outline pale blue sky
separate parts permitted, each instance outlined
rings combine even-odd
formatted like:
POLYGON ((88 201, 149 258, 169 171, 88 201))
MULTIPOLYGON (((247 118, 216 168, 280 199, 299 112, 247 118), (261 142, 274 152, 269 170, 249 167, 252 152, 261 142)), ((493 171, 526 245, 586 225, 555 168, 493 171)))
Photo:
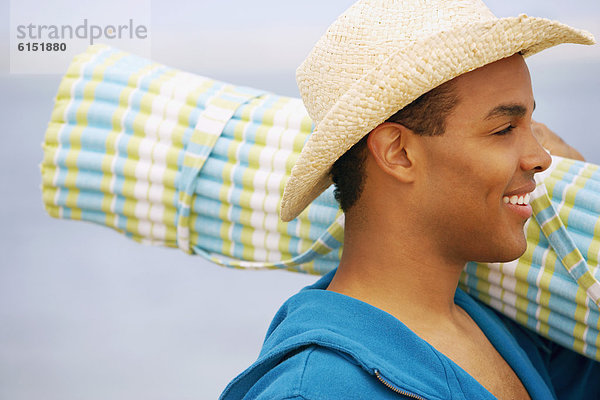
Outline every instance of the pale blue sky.
MULTIPOLYGON (((0 399, 214 399, 229 380, 255 359, 270 319, 283 300, 315 278, 284 272, 252 272, 223 269, 176 250, 142 246, 107 228, 76 221, 55 220, 47 216, 41 207, 38 164, 43 156, 40 147, 61 76, 8 75, 8 0, 0 0, 3 18, 0 27, 0 50, 6 55, 0 59, 0 110, 4 124, 0 149, 0 177, 5 187, 0 210, 2 261, 0 265, 0 399)), ((327 27, 351 2, 328 0, 282 1, 267 0, 177 1, 151 1, 152 59, 170 66, 238 84, 253 86, 285 95, 297 96, 293 71, 327 27)), ((596 119, 600 105, 600 47, 564 46, 533 56, 529 62, 538 106, 536 117, 558 131, 591 160, 600 164, 600 137, 596 119)), ((600 1, 509 1, 495 0, 487 3, 499 17, 524 13, 552 18, 591 31, 600 39, 600 1)), ((106 13, 119 15, 119 6, 105 6, 106 13)), ((50 21, 56 9, 50 6, 44 13, 50 21)))
MULTIPOLYGON (((25 15, 30 15, 33 22, 55 24, 67 10, 90 19, 110 20, 113 15, 121 17, 136 8, 135 4, 146 10, 150 4, 152 59, 183 69, 202 74, 228 73, 244 70, 246 74, 268 72, 283 76, 291 74, 307 53, 326 27, 346 8, 354 2, 348 0, 308 1, 301 2, 262 0, 249 2, 240 0, 208 1, 189 1, 185 0, 159 1, 140 0, 127 2, 126 11, 120 0, 107 0, 102 2, 102 7, 97 7, 98 2, 66 0, 58 0, 51 3, 40 2, 40 7, 29 7, 25 15), (69 7, 70 1, 78 7, 69 7)), ((600 2, 588 0, 571 2, 553 1, 512 1, 493 0, 486 3, 497 16, 513 16, 523 12, 531 15, 549 18, 589 30, 600 38, 600 2)), ((599 46, 581 53, 577 50, 552 50, 545 58, 550 59, 559 58, 576 53, 578 57, 600 59, 599 46)), ((0 31, 4 38, 0 44, 0 50, 5 50, 8 21, 4 22, 0 31)), ((2 0, 3 8, 8 10, 8 0, 2 0)), ((17 4, 25 4, 22 0, 12 0, 17 4)), ((3 67, 7 62, 6 58, 2 58, 3 67)))
MULTIPOLYGON (((243 69, 249 72, 268 71, 277 74, 290 74, 293 78, 293 72, 328 25, 353 2, 344 0, 294 2, 286 1, 269 1, 245 2, 240 0, 201 2, 190 3, 179 0, 173 3, 159 2, 152 3, 153 44, 153 57, 166 63, 171 60, 180 60, 180 67, 199 73, 222 74, 243 69)), ((600 38, 600 2, 586 1, 572 3, 535 1, 513 2, 495 0, 487 3, 497 16, 515 16, 522 12, 552 19, 559 19, 565 23, 589 30, 600 38)), ((584 52, 559 48, 548 54, 546 58, 561 58, 573 53, 580 57, 600 59, 600 48, 589 49, 584 52)))

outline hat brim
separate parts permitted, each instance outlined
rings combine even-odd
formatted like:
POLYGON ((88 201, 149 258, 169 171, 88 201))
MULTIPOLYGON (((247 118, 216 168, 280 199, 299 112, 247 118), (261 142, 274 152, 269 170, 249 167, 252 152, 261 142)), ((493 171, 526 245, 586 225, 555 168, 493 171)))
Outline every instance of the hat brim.
POLYGON ((334 162, 364 136, 396 112, 423 94, 449 80, 485 65, 521 52, 525 57, 562 43, 593 44, 595 39, 589 32, 576 29, 555 21, 522 15, 518 17, 503 18, 482 23, 469 24, 449 31, 444 31, 414 42, 411 46, 400 48, 379 65, 370 71, 341 96, 312 132, 291 172, 282 197, 280 214, 282 221, 289 221, 295 218, 332 183, 329 172, 334 162))

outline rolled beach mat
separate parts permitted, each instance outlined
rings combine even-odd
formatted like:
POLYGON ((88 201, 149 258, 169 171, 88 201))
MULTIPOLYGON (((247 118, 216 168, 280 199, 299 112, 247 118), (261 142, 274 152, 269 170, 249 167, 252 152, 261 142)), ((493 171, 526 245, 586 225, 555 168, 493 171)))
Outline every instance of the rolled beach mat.
POLYGON ((111 227, 140 242, 180 248, 191 254, 200 254, 214 262, 233 267, 284 268, 321 275, 335 267, 339 254, 342 227, 336 217, 341 215, 330 191, 322 196, 297 219, 289 223, 280 222, 278 215, 280 197, 292 167, 313 127, 300 100, 224 83, 176 70, 103 45, 95 45, 74 59, 60 85, 43 146, 42 185, 44 204, 49 214, 55 217, 85 220, 111 227))
MULTIPOLYGON (((344 219, 330 187, 297 218, 284 224, 278 215, 282 192, 293 166, 314 126, 300 100, 250 88, 236 86, 174 69, 104 45, 93 45, 73 60, 61 82, 43 144, 44 156, 41 166, 43 204, 52 217, 87 221, 109 227, 141 243, 178 248, 226 267, 263 269, 272 268, 322 275, 336 267, 342 250, 344 219)), ((600 361, 598 345, 600 290, 598 264, 600 249, 600 167, 554 156, 552 167, 537 177, 537 187, 530 202, 535 214, 525 225, 528 247, 521 259, 501 264, 467 263, 460 284, 467 292, 521 324, 558 343, 600 361)))

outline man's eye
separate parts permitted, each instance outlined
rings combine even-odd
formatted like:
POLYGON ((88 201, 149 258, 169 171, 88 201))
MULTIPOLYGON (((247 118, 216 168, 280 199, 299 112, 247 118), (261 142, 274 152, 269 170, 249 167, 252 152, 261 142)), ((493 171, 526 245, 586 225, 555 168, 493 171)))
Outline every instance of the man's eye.
POLYGON ((494 135, 505 135, 510 133, 515 127, 513 125, 509 125, 508 127, 500 131, 494 133, 494 135))

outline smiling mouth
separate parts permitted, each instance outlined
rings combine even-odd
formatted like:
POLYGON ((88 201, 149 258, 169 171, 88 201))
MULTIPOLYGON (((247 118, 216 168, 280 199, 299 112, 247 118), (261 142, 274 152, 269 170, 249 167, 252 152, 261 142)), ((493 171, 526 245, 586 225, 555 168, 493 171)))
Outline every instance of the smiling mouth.
POLYGON ((528 193, 524 193, 526 194, 507 196, 503 196, 503 204, 521 205, 525 206, 529 205, 530 198, 530 194, 528 193))

